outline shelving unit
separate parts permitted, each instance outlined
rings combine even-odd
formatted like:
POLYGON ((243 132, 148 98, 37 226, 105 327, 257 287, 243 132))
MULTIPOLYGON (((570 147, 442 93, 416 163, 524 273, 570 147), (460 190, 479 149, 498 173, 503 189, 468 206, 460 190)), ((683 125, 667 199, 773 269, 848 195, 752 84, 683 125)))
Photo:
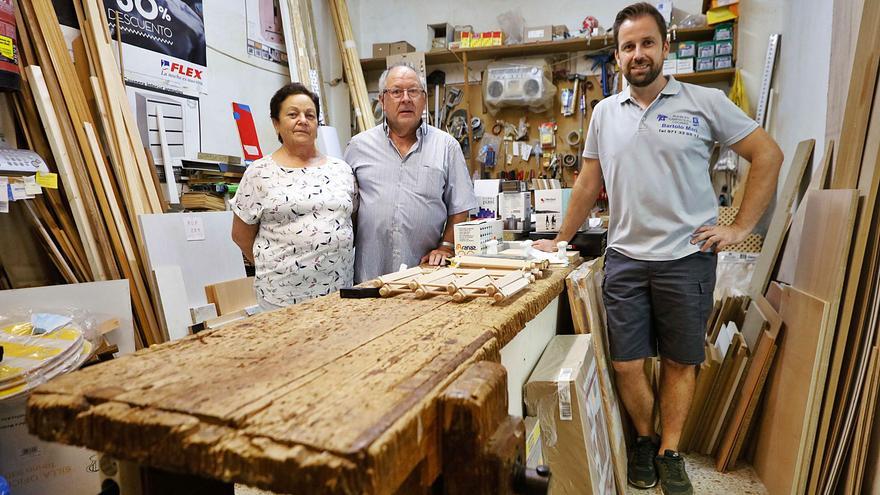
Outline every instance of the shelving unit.
MULTIPOLYGON (((588 54, 613 50, 614 46, 613 34, 609 33, 602 36, 587 38, 579 37, 553 41, 478 48, 430 51, 425 53, 425 63, 427 67, 445 64, 461 64, 464 71, 466 81, 470 63, 481 61, 490 61, 509 58, 560 55, 582 52, 588 54)), ((681 82, 699 84, 724 83, 732 84, 736 72, 735 68, 725 69, 674 75, 681 82)), ((668 38, 673 49, 678 42, 687 41, 703 41, 713 39, 715 29, 713 25, 697 28, 675 29, 669 31, 668 38)), ((461 85, 464 95, 462 107, 467 113, 467 123, 477 114, 485 118, 481 95, 474 91, 470 84, 461 85), (480 104, 473 106, 472 100, 479 100, 480 104)), ((361 65, 364 72, 376 72, 386 69, 386 58, 361 58, 361 65)), ((475 157, 476 147, 471 147, 466 157, 471 173, 475 170, 476 164, 475 157)), ((560 119, 551 113, 537 117, 542 121, 556 121, 561 124, 567 119, 560 119)), ((472 142, 472 129, 468 126, 468 141, 472 142)), ((736 58, 736 47, 734 47, 734 62, 736 58)), ((531 123, 537 127, 539 121, 531 123)))
MULTIPOLYGON (((425 53, 425 65, 436 65, 462 62, 463 54, 467 53, 468 62, 514 57, 548 55, 584 51, 594 51, 613 48, 613 37, 610 33, 605 35, 588 39, 580 37, 554 41, 479 48, 448 50, 437 50, 425 53)), ((671 43, 682 41, 695 41, 711 39, 714 31, 714 27, 702 27, 673 30, 669 31, 671 43)), ((386 62, 384 58, 365 58, 360 60, 364 71, 384 70, 386 62)))

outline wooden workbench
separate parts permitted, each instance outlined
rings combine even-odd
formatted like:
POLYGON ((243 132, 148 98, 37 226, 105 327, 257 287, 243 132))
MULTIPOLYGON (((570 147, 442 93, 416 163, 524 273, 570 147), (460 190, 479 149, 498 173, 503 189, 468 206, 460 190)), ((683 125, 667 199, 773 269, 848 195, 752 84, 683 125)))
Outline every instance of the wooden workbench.
POLYGON ((29 400, 27 418, 30 431, 43 439, 82 446, 150 467, 284 492, 307 493, 392 493, 417 476, 424 486, 439 475, 441 468, 441 426, 438 417, 438 398, 447 386, 475 363, 482 360, 499 361, 499 350, 564 290, 564 279, 571 269, 557 269, 509 301, 497 305, 482 297, 460 305, 443 296, 416 301, 410 294, 387 299, 340 299, 336 294, 269 313, 260 314, 238 323, 162 345, 60 377, 36 389, 29 400))

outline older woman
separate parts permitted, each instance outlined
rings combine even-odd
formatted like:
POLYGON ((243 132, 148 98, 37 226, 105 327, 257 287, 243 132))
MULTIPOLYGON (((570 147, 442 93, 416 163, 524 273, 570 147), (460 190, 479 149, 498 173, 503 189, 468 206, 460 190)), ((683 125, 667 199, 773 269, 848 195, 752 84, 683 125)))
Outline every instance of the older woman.
POLYGON ((279 89, 270 101, 271 117, 281 145, 275 152, 252 163, 245 173, 236 195, 232 201, 233 219, 232 238, 256 267, 255 288, 257 299, 263 309, 273 309, 327 294, 353 283, 353 233, 351 217, 357 207, 357 190, 351 168, 344 161, 320 154, 316 146, 319 101, 317 96, 298 83, 291 83, 279 89))

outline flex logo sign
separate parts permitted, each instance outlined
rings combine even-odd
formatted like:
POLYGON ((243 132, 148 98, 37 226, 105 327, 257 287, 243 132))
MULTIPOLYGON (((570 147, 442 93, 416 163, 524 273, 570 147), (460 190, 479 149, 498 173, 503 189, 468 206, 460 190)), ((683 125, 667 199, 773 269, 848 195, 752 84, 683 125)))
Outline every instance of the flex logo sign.
POLYGON ((194 68, 177 62, 172 62, 163 58, 161 61, 161 74, 168 76, 172 76, 183 77, 188 79, 202 81, 202 74, 203 70, 194 68))

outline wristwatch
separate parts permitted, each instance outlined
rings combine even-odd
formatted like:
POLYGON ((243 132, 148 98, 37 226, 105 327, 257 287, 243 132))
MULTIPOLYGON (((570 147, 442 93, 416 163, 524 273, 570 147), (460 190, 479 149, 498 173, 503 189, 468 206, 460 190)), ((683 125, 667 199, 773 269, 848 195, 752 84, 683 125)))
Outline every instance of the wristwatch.
POLYGON ((452 250, 454 250, 454 244, 451 242, 445 241, 441 241, 440 246, 441 247, 446 247, 452 250))

